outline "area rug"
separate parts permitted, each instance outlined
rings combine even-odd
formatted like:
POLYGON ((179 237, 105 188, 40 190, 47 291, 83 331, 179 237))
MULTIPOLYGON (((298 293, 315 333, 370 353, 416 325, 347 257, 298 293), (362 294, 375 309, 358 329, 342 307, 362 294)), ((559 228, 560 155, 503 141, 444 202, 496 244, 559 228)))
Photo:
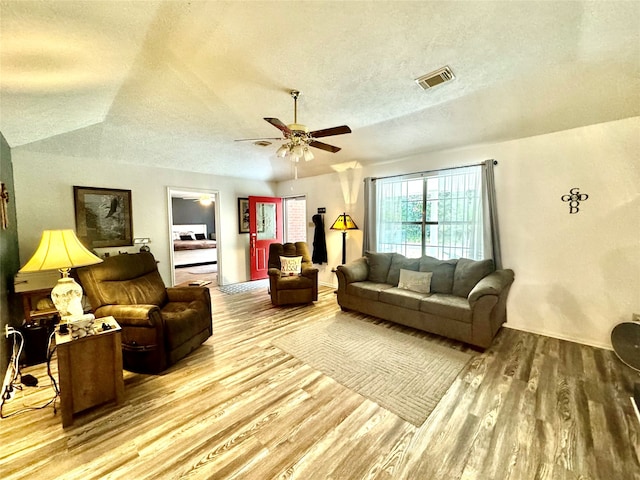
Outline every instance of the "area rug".
POLYGON ((226 294, 234 294, 243 293, 263 288, 267 289, 269 285, 269 279, 264 279, 262 280, 258 280, 233 284, 225 285, 219 287, 220 291, 226 294))
POLYGON ((421 426, 473 355, 433 343, 428 337, 412 335, 373 324, 361 319, 355 319, 339 312, 335 317, 318 322, 272 341, 274 345, 335 380, 339 383, 369 399, 416 426, 421 426))

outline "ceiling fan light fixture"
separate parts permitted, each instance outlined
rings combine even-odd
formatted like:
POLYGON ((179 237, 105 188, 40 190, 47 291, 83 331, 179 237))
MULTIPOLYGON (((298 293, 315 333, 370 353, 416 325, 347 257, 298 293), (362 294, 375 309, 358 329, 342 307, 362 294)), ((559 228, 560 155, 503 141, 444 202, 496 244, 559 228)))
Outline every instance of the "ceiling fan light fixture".
POLYGON ((289 148, 287 144, 283 144, 276 152, 277 157, 283 158, 286 157, 289 152, 289 148))
POLYGON ((299 159, 299 158, 303 157, 304 153, 304 149, 302 145, 300 144, 296 144, 291 150, 291 154, 299 159))
POLYGON ((309 149, 310 148, 306 147, 305 146, 303 154, 305 162, 306 161, 310 161, 314 159, 314 155, 313 154, 309 149))

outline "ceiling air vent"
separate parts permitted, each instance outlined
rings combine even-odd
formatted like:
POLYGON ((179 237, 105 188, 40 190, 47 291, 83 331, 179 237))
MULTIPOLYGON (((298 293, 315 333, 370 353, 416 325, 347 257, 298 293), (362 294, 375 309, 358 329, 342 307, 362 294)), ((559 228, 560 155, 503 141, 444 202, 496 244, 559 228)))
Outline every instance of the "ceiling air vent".
POLYGON ((428 74, 424 75, 420 77, 415 80, 417 84, 425 90, 454 79, 455 77, 451 70, 448 66, 442 68, 428 74))

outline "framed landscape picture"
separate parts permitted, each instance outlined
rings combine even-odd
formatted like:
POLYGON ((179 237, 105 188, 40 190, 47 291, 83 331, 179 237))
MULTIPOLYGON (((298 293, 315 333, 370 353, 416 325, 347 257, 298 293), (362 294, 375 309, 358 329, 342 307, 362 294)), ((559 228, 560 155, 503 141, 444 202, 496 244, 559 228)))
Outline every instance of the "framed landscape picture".
POLYGON ((74 186, 74 198, 76 229, 78 237, 90 248, 125 246, 133 246, 132 237, 131 191, 127 190, 74 186))
POLYGON ((248 198, 238 198, 238 213, 239 229, 239 233, 249 233, 249 202, 248 198))

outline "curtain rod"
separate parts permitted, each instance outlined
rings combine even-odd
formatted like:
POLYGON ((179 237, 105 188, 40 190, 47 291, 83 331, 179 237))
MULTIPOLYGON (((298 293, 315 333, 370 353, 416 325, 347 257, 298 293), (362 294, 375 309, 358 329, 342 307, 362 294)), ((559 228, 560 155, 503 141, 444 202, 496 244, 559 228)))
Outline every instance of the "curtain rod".
MULTIPOLYGON (((380 177, 368 177, 363 180, 367 180, 367 178, 374 181, 381 179, 398 178, 403 177, 423 175, 444 170, 451 170, 471 167, 474 166, 484 166, 485 162, 480 163, 472 164, 453 167, 416 172, 404 174, 384 176, 380 177)), ((494 165, 498 164, 498 160, 492 160, 494 165)))

